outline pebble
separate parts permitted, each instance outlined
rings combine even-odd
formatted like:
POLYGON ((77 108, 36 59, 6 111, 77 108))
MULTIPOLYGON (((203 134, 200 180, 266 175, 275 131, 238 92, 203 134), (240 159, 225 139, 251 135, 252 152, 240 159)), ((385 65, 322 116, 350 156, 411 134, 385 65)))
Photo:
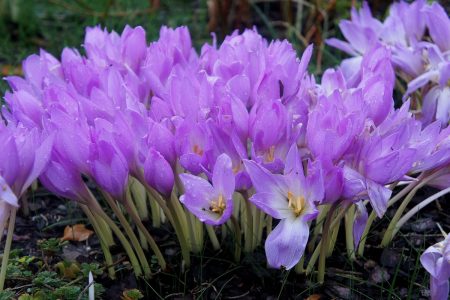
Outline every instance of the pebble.
POLYGON ((398 252, 394 250, 385 248, 382 253, 380 260, 381 265, 385 267, 396 267, 400 261, 401 259, 401 254, 398 252))
POLYGON ((416 232, 421 233, 428 231, 434 228, 436 228, 436 222, 432 221, 434 220, 430 218, 423 218, 425 219, 420 219, 410 224, 411 229, 416 232))
POLYGON ((377 266, 376 266, 372 272, 370 276, 370 278, 373 282, 378 284, 389 280, 390 279, 390 275, 385 268, 384 268, 377 266))

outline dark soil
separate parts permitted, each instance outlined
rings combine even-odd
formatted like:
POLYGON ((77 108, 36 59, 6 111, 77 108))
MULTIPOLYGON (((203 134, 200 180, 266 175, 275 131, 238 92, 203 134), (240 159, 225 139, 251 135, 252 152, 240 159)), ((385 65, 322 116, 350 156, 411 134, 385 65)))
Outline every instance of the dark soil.
MULTIPOLYGON (((420 264, 419 257, 426 248, 443 238, 436 224, 439 223, 446 232, 450 232, 449 199, 442 198, 421 211, 412 222, 407 223, 388 248, 384 249, 379 246, 382 234, 396 209, 391 208, 383 220, 376 220, 366 244, 365 256, 354 261, 349 260, 346 255, 344 234, 342 225, 333 255, 327 261, 326 283, 322 286, 315 283, 315 273, 309 276, 299 275, 292 271, 267 269, 264 251, 262 247, 254 253, 243 255, 240 264, 234 263, 231 244, 226 242, 220 252, 213 252, 208 242, 202 254, 192 255, 192 266, 185 270, 181 264, 181 254, 176 238, 167 224, 158 229, 151 228, 151 232, 159 245, 168 262, 168 271, 158 271, 157 264, 152 264, 156 273, 153 278, 146 280, 135 278, 119 245, 111 250, 116 262, 117 280, 110 280, 105 273, 96 280, 106 288, 103 299, 119 299, 125 289, 137 288, 145 295, 145 299, 310 299, 427 299, 429 294, 429 277, 420 264)), ((52 196, 45 191, 39 189, 29 200, 30 215, 24 216, 22 209, 18 214, 12 249, 21 249, 22 255, 38 257, 44 259, 50 271, 58 261, 92 262, 103 263, 103 257, 98 240, 94 235, 86 242, 69 242, 60 252, 49 255, 41 251, 38 246, 39 240, 61 237, 66 225, 88 222, 76 204, 52 196)), ((26 291, 17 287, 29 284, 26 280, 7 279, 7 287, 16 288, 15 292, 19 294, 26 291)), ((425 196, 437 191, 430 189, 426 189, 413 200, 412 207, 425 196)))

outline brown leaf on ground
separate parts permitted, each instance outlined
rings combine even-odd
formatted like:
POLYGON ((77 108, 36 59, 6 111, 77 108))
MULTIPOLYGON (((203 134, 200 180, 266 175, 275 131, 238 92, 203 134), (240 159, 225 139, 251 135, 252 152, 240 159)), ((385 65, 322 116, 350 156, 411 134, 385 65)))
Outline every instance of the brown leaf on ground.
POLYGON ((306 300, 319 300, 321 299, 321 295, 319 294, 314 294, 310 295, 307 299, 306 297, 306 300))
POLYGON ((63 241, 77 241, 79 242, 87 240, 94 232, 93 231, 86 228, 84 224, 77 224, 73 226, 66 226, 64 230, 64 234, 62 238, 60 239, 63 241))

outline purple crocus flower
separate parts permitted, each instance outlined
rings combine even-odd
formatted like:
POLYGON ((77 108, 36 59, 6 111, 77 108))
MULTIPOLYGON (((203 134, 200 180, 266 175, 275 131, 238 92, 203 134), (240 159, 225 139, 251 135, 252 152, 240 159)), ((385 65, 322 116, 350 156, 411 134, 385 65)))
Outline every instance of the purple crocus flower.
POLYGON ((157 151, 153 148, 151 148, 144 164, 144 173, 145 179, 148 184, 153 187, 162 194, 168 197, 172 191, 174 183, 174 176, 173 171, 171 166, 163 156, 157 151))
POLYGON ((18 200, 45 169, 49 160, 54 138, 54 135, 45 135, 36 128, 30 130, 21 126, 6 126, 0 122, 0 141, 2 141, 2 154, 4 159, 0 160, 0 225, 3 225, 9 215, 11 206, 18 207, 18 200))
POLYGON ((265 245, 266 254, 269 264, 276 268, 284 267, 289 270, 298 262, 303 254, 309 235, 309 227, 308 222, 314 219, 318 213, 316 206, 324 197, 324 186, 320 164, 308 163, 308 174, 304 173, 302 163, 295 143, 287 155, 284 175, 273 174, 253 161, 245 160, 244 164, 251 179, 256 192, 249 200, 259 208, 269 215, 281 221, 269 235, 266 240, 265 245))
POLYGON ((430 84, 430 82, 433 86, 427 90, 423 97, 422 120, 423 124, 427 125, 436 119, 440 121, 445 127, 450 119, 450 101, 448 100, 450 96, 450 88, 447 83, 450 79, 450 61, 434 44, 424 48, 427 50, 428 58, 430 62, 428 70, 408 83, 408 88, 404 96, 405 98, 414 92, 430 84))
POLYGON ((450 264, 450 235, 447 235, 444 240, 430 247, 424 252, 420 258, 420 260, 423 266, 430 274, 430 278, 431 300, 447 300, 449 293, 450 264))
POLYGON ((254 154, 255 159, 262 162, 267 167, 273 171, 278 172, 282 170, 284 165, 283 160, 287 150, 283 142, 286 141, 288 130, 286 109, 282 103, 276 99, 272 101, 260 102, 252 108, 249 121, 249 135, 253 142, 252 150, 254 154))
POLYGON ((208 157, 211 154, 213 142, 210 134, 208 128, 205 123, 193 123, 186 120, 177 130, 175 137, 175 142, 181 165, 190 172, 196 175, 203 172, 202 166, 207 168, 208 164, 208 157))
POLYGON ((444 8, 437 2, 435 2, 430 5, 424 8, 423 11, 425 14, 425 18, 430 35, 432 39, 440 49, 444 52, 450 50, 450 19, 444 8))
POLYGON ((212 184, 202 177, 184 173, 179 175, 184 187, 184 194, 180 197, 180 201, 196 216, 203 222, 210 225, 220 225, 227 221, 231 216, 233 209, 233 194, 235 187, 235 181, 232 169, 232 164, 231 160, 226 154, 222 154, 217 159, 214 166, 212 177, 212 184))

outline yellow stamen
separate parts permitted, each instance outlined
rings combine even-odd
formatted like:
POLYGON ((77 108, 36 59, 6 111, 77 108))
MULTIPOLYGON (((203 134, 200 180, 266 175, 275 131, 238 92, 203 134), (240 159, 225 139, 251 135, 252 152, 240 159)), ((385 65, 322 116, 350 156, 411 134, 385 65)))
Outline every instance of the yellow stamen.
POLYGON ((301 215, 304 211, 305 210, 307 205, 304 197, 302 196, 294 196, 294 194, 293 193, 289 191, 287 196, 288 200, 288 207, 293 211, 295 216, 297 217, 301 215))
POLYGON ((222 215, 226 207, 226 203, 225 203, 223 195, 220 194, 217 200, 215 201, 211 201, 210 209, 211 211, 220 215, 222 215))

